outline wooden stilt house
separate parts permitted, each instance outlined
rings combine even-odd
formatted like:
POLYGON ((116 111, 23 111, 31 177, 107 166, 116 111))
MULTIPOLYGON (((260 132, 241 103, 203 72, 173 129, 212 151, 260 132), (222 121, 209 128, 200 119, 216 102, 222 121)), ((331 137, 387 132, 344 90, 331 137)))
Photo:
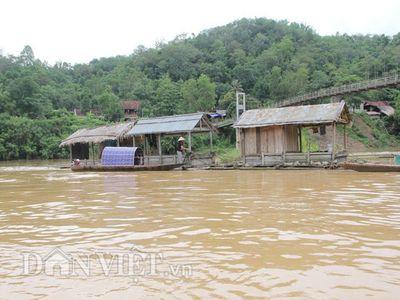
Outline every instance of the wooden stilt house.
POLYGON ((345 126, 350 123, 350 115, 347 107, 344 101, 337 103, 288 107, 278 108, 270 108, 249 110, 243 113, 239 119, 234 125, 239 131, 237 144, 238 143, 243 160, 248 165, 274 166, 289 163, 295 163, 303 165, 309 165, 315 162, 332 162, 339 158, 346 157, 346 151, 339 153, 336 146, 337 134, 337 125, 342 125, 344 134, 344 150, 346 150, 347 138, 345 126), (325 131, 326 126, 332 126, 333 130, 332 139, 326 150, 311 152, 310 149, 304 151, 302 143, 302 128, 312 128, 315 130, 325 131))

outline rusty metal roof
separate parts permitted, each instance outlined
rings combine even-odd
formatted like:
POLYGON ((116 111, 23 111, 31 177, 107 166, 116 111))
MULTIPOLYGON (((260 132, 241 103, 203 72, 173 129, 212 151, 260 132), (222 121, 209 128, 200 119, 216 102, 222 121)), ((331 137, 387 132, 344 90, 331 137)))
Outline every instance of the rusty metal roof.
POLYGON ((297 106, 277 108, 270 108, 249 110, 243 113, 239 119, 233 126, 237 128, 245 128, 258 127, 282 125, 299 124, 305 125, 320 124, 326 124, 335 122, 342 123, 348 123, 350 120, 350 116, 346 105, 344 101, 338 103, 334 103, 314 105, 297 106))
POLYGON ((140 106, 140 102, 137 100, 126 100, 121 102, 122 108, 125 110, 138 110, 140 106))
POLYGON ((375 107, 382 113, 388 116, 390 116, 394 114, 395 113, 395 109, 390 105, 388 101, 364 101, 364 107, 367 106, 371 106, 375 107))
POLYGON ((134 127, 127 134, 131 136, 150 134, 169 134, 191 132, 196 130, 203 132, 213 130, 209 123, 205 118, 205 114, 201 112, 201 113, 186 114, 160 117, 146 119, 142 119, 138 120, 134 127), (196 128, 200 123, 203 118, 203 127, 196 128))
POLYGON ((106 140, 116 140, 124 137, 127 132, 133 127, 134 123, 129 122, 127 123, 121 123, 110 125, 103 126, 92 128, 84 128, 77 131, 61 142, 60 147, 74 144, 79 143, 89 143, 91 142, 96 143, 100 143, 106 140))

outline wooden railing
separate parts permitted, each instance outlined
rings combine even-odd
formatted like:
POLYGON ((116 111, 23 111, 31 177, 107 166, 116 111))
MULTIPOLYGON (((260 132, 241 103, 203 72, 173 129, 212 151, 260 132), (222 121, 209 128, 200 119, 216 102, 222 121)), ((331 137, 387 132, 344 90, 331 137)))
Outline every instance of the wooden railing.
POLYGON ((400 77, 398 72, 387 74, 385 76, 378 78, 370 80, 365 80, 360 82, 334 87, 323 89, 310 93, 289 98, 279 101, 275 105, 275 107, 280 107, 291 106, 305 103, 311 101, 329 97, 342 96, 340 95, 348 94, 382 88, 400 85, 400 77))

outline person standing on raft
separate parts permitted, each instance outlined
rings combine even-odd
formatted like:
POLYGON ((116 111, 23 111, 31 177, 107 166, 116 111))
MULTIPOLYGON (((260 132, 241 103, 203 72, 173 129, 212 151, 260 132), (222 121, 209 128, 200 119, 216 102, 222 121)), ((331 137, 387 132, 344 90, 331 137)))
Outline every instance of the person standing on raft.
POLYGON ((178 163, 183 163, 184 161, 185 153, 187 149, 187 148, 184 147, 185 138, 181 137, 178 139, 177 152, 177 157, 178 163))

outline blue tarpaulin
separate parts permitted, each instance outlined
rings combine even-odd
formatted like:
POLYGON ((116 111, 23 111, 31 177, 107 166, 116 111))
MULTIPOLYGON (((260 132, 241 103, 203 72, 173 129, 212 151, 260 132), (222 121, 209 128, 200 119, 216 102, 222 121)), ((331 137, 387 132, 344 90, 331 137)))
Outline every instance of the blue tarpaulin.
POLYGON ((136 147, 106 147, 103 149, 102 156, 102 165, 107 166, 133 166, 135 163, 135 153, 138 148, 136 147))
POLYGON ((211 112, 213 113, 208 113, 207 116, 212 119, 219 118, 225 118, 226 116, 226 111, 224 110, 220 110, 222 111, 211 112))

